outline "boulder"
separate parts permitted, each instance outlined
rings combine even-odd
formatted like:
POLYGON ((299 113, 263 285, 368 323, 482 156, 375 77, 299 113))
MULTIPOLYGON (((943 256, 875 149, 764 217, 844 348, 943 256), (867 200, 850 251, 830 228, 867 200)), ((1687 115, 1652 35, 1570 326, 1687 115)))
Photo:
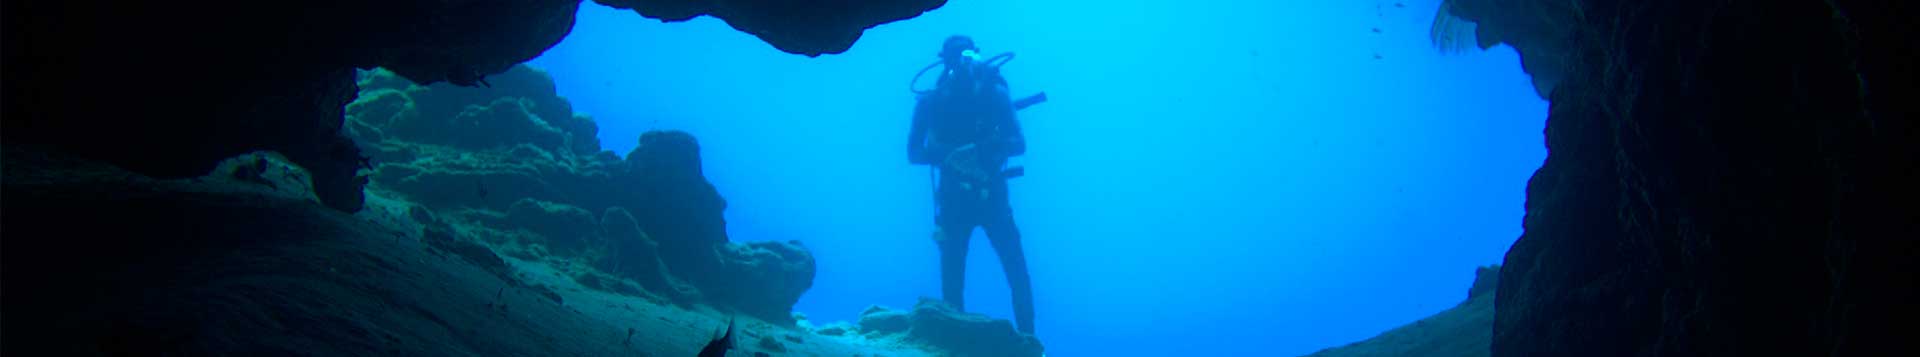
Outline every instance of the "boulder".
POLYGON ((911 326, 911 321, 907 313, 893 310, 884 306, 874 305, 863 311, 859 318, 858 329, 863 332, 879 334, 893 334, 906 332, 911 326))
POLYGON ((652 131, 642 135, 639 146, 627 156, 627 170, 615 178, 634 197, 629 208, 644 230, 660 245, 661 255, 670 271, 699 285, 701 281, 714 282, 719 260, 714 251, 727 241, 723 212, 727 204, 715 188, 702 175, 698 142, 689 134, 678 131, 652 131))
POLYGON ((310 175, 298 165, 291 162, 283 156, 273 152, 253 152, 222 161, 216 169, 202 179, 215 182, 222 181, 246 186, 256 186, 275 195, 318 202, 318 198, 314 195, 310 175))
POLYGON ((1010 321, 1003 319, 995 319, 984 315, 957 311, 943 301, 923 297, 910 312, 895 311, 879 306, 869 307, 860 317, 859 330, 877 337, 894 336, 957 356, 1041 356, 1045 349, 1038 339, 1031 335, 1017 331, 1010 321))
POLYGON ((738 308, 741 312, 774 322, 793 323, 792 307, 812 284, 816 271, 814 257, 797 241, 760 241, 743 244, 727 243, 719 251, 721 271, 715 276, 695 280, 695 284, 705 291, 710 292, 715 300, 738 308))

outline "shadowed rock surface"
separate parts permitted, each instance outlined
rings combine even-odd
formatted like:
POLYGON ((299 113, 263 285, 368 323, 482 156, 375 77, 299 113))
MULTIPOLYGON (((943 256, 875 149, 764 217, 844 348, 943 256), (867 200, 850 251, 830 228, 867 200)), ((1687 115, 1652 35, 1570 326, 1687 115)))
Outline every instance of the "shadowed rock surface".
POLYGON ((1537 94, 1543 99, 1551 99, 1554 89, 1567 73, 1569 50, 1575 40, 1575 27, 1569 25, 1569 20, 1578 16, 1571 1, 1498 0, 1444 0, 1437 12, 1431 35, 1435 44, 1444 51, 1457 51, 1471 46, 1484 50, 1500 44, 1528 50, 1520 52, 1522 70, 1529 74, 1537 94))
MULTIPOLYGON (((1040 342, 1031 335, 1017 331, 1008 320, 991 318, 984 315, 956 311, 945 303, 935 299, 923 298, 909 311, 897 311, 881 306, 872 306, 862 313, 855 332, 875 337, 893 337, 939 350, 954 356, 1041 356, 1044 349, 1040 342)), ((834 333, 845 333, 849 326, 832 326, 834 333)))
MULTIPOLYGON (((355 99, 354 69, 384 68, 415 83, 449 82, 466 86, 487 86, 491 77, 535 57, 565 37, 572 28, 580 0, 423 0, 116 2, 110 4, 44 0, 17 0, 4 3, 4 81, 0 86, 6 100, 0 133, 9 144, 40 146, 114 164, 142 174, 165 178, 190 177, 206 173, 220 160, 258 150, 276 151, 311 172, 316 196, 330 207, 350 212, 363 208, 364 159, 357 145, 343 135, 343 107, 355 99)), ((912 17, 939 6, 944 1, 723 1, 637 0, 608 2, 626 8, 660 9, 678 20, 710 13, 789 52, 813 55, 845 51, 866 27, 912 17)), ((430 115, 431 120, 462 120, 482 126, 529 111, 562 109, 505 101, 462 117, 430 115)), ((553 138, 552 132, 579 130, 563 117, 548 117, 548 126, 516 134, 553 138)), ((533 141, 546 150, 554 141, 533 141)))
POLYGON ((704 302, 734 309, 770 322, 792 324, 789 310, 814 280, 814 257, 798 242, 730 243, 724 225, 725 200, 703 174, 697 139, 685 132, 658 131, 642 134, 639 146, 624 159, 599 149, 593 118, 571 112, 571 105, 555 93, 551 78, 540 70, 518 65, 494 79, 490 88, 466 88, 447 84, 415 85, 381 69, 362 74, 363 97, 348 107, 351 131, 375 156, 372 193, 417 202, 457 228, 459 235, 497 247, 503 255, 575 267, 566 272, 583 284, 617 292, 643 291, 649 295, 681 303, 704 302))
POLYGON ((1309 355, 1309 357, 1376 357, 1407 356, 1450 357, 1489 357, 1494 312, 1494 294, 1498 285, 1499 266, 1476 268, 1474 283, 1468 292, 1467 299, 1457 306, 1406 325, 1382 333, 1366 340, 1335 348, 1328 348, 1309 355))
MULTIPOLYGON (((8 309, 6 349, 89 353, 129 352, 408 354, 421 350, 613 353, 611 345, 500 346, 491 343, 569 332, 527 320, 490 320, 425 299, 423 281, 467 281, 451 301, 485 302, 483 285, 505 285, 496 267, 514 263, 470 245, 483 240, 538 259, 546 237, 500 229, 501 209, 529 197, 603 213, 619 200, 558 187, 616 187, 620 160, 554 136, 582 132, 578 121, 544 115, 540 103, 488 101, 470 117, 534 130, 478 160, 449 160, 443 148, 369 149, 381 164, 371 168, 342 115, 357 94, 353 68, 387 67, 410 82, 477 85, 550 47, 569 31, 578 1, 86 2, 6 1, 1 139, 8 144, 6 286, 8 309), (387 198, 363 195, 361 169, 392 192, 431 208, 430 241, 470 265, 422 270, 384 267, 429 259, 418 254, 341 263, 299 255, 353 256, 381 234, 293 198, 263 192, 209 193, 233 185, 171 186, 140 177, 183 178, 204 175, 225 159, 269 149, 307 170, 314 198, 335 210, 354 211, 387 198), (130 172, 11 151, 26 148, 118 165, 130 172), (225 333, 276 334, 296 343, 263 345, 225 333), (318 289, 345 293, 347 306, 303 298, 318 289), (370 300, 423 309, 373 316, 370 300), (306 314, 255 313, 260 306, 296 306, 306 314), (507 321, 499 332, 464 330, 483 322, 507 321), (605 180, 600 186, 550 180, 605 180), (263 228, 229 221, 278 223, 263 228)), ((1526 229, 1502 267, 1492 348, 1495 356, 1758 355, 1920 355, 1913 343, 1916 221, 1916 138, 1915 6, 1911 1, 1505 1, 1461 4, 1456 14, 1488 24, 1484 43, 1512 43, 1552 104, 1545 135, 1550 155, 1528 186, 1526 229)), ((868 16, 799 16, 794 27, 837 31, 789 31, 781 16, 739 15, 758 2, 660 1, 627 6, 659 5, 663 19, 714 14, 793 53, 833 52, 868 26, 936 6, 885 3, 868 16), (829 18, 865 26, 821 26, 829 18)), ((712 224, 675 234, 648 235, 661 247, 715 248, 712 224)), ((559 306, 571 300, 545 287, 516 290, 559 306)), ((656 215, 639 213, 635 224, 646 230, 656 215)))
POLYGON ((944 5, 946 0, 861 1, 857 0, 592 0, 598 3, 621 9, 631 9, 644 16, 668 22, 683 21, 702 15, 710 15, 723 20, 733 28, 756 36, 782 51, 811 56, 844 52, 860 37, 863 31, 876 25, 911 18, 944 5))
POLYGON ((314 202, 297 169, 264 152, 240 156, 209 175, 189 179, 156 180, 107 165, 52 153, 0 147, 0 192, 7 249, 0 251, 0 273, 5 273, 7 308, 0 355, 284 355, 367 356, 371 355, 692 356, 712 337, 713 328, 737 320, 743 335, 777 343, 742 345, 735 356, 786 352, 795 355, 933 357, 936 353, 892 340, 809 334, 797 327, 697 308, 685 308, 592 286, 557 273, 555 265, 496 255, 497 246, 473 240, 456 224, 442 222, 417 206, 371 194, 367 210, 351 216, 314 202), (247 167, 265 161, 266 170, 247 167))
POLYGON ((1529 183, 1525 232, 1507 254, 1499 288, 1492 352, 1496 356, 1814 355, 1837 356, 1916 355, 1914 263, 1920 218, 1914 186, 1917 165, 1915 52, 1920 42, 1910 21, 1920 15, 1912 1, 1498 1, 1456 0, 1452 13, 1484 24, 1477 42, 1513 44, 1535 76, 1556 76, 1542 92, 1552 100, 1546 132, 1549 157, 1529 183))
POLYGON ((612 328, 548 300, 526 285, 500 274, 505 267, 467 263, 464 254, 492 254, 430 248, 417 235, 364 221, 265 184, 221 179, 224 172, 193 180, 153 180, 106 165, 11 148, 5 151, 4 206, 8 244, 3 261, 7 286, 6 351, 8 355, 418 355, 440 354, 607 355, 623 353, 612 328))
POLYGON ((702 288, 715 293, 715 299, 740 308, 742 313, 750 314, 768 321, 792 324, 791 308, 811 286, 816 272, 815 260, 810 252, 798 241, 758 241, 744 244, 728 243, 721 247, 719 253, 723 270, 717 275, 728 277, 724 280, 706 280, 702 288))
MULTIPOLYGON (((0 193, 7 247, 1 251, 8 306, 2 355, 178 354, 183 355, 691 355, 711 337, 709 327, 737 320, 747 341, 738 354, 934 356, 926 347, 888 336, 813 333, 809 325, 796 323, 791 307, 811 285, 816 263, 799 241, 728 243, 718 193, 699 173, 698 148, 686 133, 649 132, 650 144, 629 160, 595 149, 579 153, 571 134, 592 132, 590 117, 563 115, 587 130, 558 130, 563 145, 535 145, 539 137, 498 134, 527 126, 495 126, 467 131, 478 139, 442 140, 453 129, 390 130, 409 121, 457 127, 459 120, 431 120, 428 107, 453 116, 505 102, 565 104, 538 70, 516 68, 495 89, 472 90, 445 85, 417 86, 381 70, 364 75, 367 91, 387 92, 351 105, 351 133, 384 159, 375 161, 365 209, 351 215, 317 204, 310 175, 278 154, 259 151, 224 160, 212 173, 188 179, 158 180, 95 161, 33 147, 5 146, 0 193), (670 269, 668 261, 701 262, 710 270, 670 269)), ((533 105, 508 118, 532 124, 553 116, 533 105)))

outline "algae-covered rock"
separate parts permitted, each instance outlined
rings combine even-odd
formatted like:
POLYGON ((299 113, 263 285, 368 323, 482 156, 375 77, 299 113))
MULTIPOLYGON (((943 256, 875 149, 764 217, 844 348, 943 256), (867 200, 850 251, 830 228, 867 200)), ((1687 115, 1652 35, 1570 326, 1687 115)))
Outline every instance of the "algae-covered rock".
POLYGON ((857 330, 857 327, 856 327, 843 321, 829 324, 814 331, 820 335, 832 336, 844 336, 857 330))
POLYGON ((413 99, 408 95, 406 90, 386 88, 368 89, 363 88, 356 100, 347 106, 347 116, 349 120, 376 127, 385 127, 396 122, 413 120, 409 117, 418 115, 413 99))
MULTIPOLYGON (((718 273, 718 258, 713 251, 727 241, 723 212, 726 204, 717 191, 702 175, 698 142, 689 134, 677 131, 654 131, 643 134, 638 147, 628 155, 626 173, 616 179, 635 197, 629 208, 643 229, 660 244, 662 258, 673 273, 704 287, 729 284, 718 273)), ((786 319, 783 310, 777 319, 786 319)))
POLYGON ((597 268, 632 279, 649 291, 676 298, 685 296, 667 275, 659 256, 659 245, 638 228, 637 220, 625 209, 618 207, 611 207, 604 212, 600 220, 601 232, 607 241, 611 251, 608 256, 600 260, 597 268))
POLYGON ((633 189, 620 185, 607 169, 611 165, 595 161, 563 160, 561 154, 529 146, 520 146, 483 152, 465 153, 449 149, 426 146, 416 146, 402 154, 419 156, 411 161, 380 164, 371 176, 376 189, 392 191, 415 201, 440 209, 459 207, 483 207, 503 211, 519 199, 530 198, 553 202, 564 202, 596 213, 610 207, 630 205, 638 195, 633 189))
POLYGON ((213 171, 202 179, 210 181, 222 181, 262 188, 276 195, 318 202, 318 198, 314 195, 310 175, 298 165, 291 162, 278 153, 262 151, 249 153, 224 160, 213 171))
POLYGON ((859 330, 871 333, 888 334, 905 332, 912 326, 908 314, 874 304, 861 313, 858 324, 859 330))
POLYGON ((1040 356, 1044 349, 1037 338, 1029 334, 1018 332, 1008 320, 991 318, 984 315, 955 311, 949 304, 933 299, 923 299, 917 303, 909 317, 912 325, 908 337, 932 347, 948 350, 955 356, 1040 356))
POLYGON ((722 260, 720 279, 703 281, 699 286, 714 293, 715 298, 735 306, 743 312, 776 322, 793 322, 791 308, 811 285, 816 271, 814 257, 797 241, 759 241, 745 244, 728 243, 723 246, 719 255, 722 260))
MULTIPOLYGON (((712 303, 778 322, 790 322, 789 309, 811 285, 815 267, 811 254, 793 241, 729 245, 723 212, 727 203, 703 175, 699 144, 691 134, 677 131, 653 131, 640 136, 640 145, 625 158, 599 149, 593 119, 573 113, 566 100, 556 95, 551 77, 530 67, 520 66, 490 79, 491 88, 411 84, 384 70, 362 72, 363 96, 349 107, 351 136, 371 142, 363 146, 377 158, 371 177, 375 189, 441 212, 458 212, 443 216, 479 241, 494 244, 501 254, 523 260, 559 259, 632 280, 645 289, 683 303, 704 295, 712 303)), ((618 289, 597 276, 584 279, 594 285, 618 289)))
POLYGON ((473 88, 442 84, 419 86, 400 79, 392 71, 380 70, 362 72, 360 98, 347 106, 349 120, 380 131, 400 141, 454 146, 482 150, 496 147, 529 144, 549 151, 575 153, 585 156, 598 153, 597 127, 590 117, 573 113, 571 105, 556 93, 551 79, 544 71, 517 64, 504 73, 489 78, 490 87, 473 88))
MULTIPOLYGON (((922 298, 910 312, 902 312, 875 305, 862 312, 859 323, 859 330, 871 335, 884 336, 897 336, 933 349, 942 350, 953 356, 1040 356, 1044 349, 1038 339, 1031 335, 1017 331, 1009 320, 992 318, 984 315, 957 311, 944 302, 934 299, 922 298)), ((833 334, 844 333, 845 328, 833 334)))
POLYGON ((396 118, 386 132, 401 139, 415 142, 447 145, 473 149, 483 149, 527 143, 551 150, 559 149, 566 146, 567 138, 561 131, 533 112, 533 100, 515 97, 500 97, 479 105, 467 105, 450 116, 443 116, 439 113, 425 113, 396 118))
POLYGON ((512 205, 507 214, 507 222, 513 226, 533 232, 547 239, 553 247, 563 249, 578 249, 583 247, 583 242, 598 234, 598 224, 592 213, 581 208, 566 204, 532 199, 520 199, 512 205))

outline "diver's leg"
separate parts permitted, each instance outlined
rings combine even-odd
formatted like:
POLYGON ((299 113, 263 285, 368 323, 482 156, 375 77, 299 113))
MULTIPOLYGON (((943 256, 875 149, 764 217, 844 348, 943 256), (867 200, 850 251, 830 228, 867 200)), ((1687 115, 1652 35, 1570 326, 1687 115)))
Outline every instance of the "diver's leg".
POLYGON ((1010 214, 1001 214, 984 224, 985 231, 1002 264, 1012 295, 1015 318, 1019 330, 1031 334, 1034 330, 1034 315, 1033 296, 1028 268, 1023 251, 1020 233, 1010 214))
POLYGON ((964 311, 964 300, 965 268, 968 251, 968 243, 973 226, 966 224, 943 223, 937 225, 938 229, 934 234, 934 238, 940 251, 942 292, 942 299, 957 311, 964 311))

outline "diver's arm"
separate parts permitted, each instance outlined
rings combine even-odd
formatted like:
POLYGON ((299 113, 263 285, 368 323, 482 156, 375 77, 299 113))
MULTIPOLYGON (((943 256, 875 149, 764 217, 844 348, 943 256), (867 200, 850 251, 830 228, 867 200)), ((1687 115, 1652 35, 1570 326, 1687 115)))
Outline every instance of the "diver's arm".
POLYGON ((1009 157, 1023 155, 1026 149, 1026 144, 1013 107, 1007 87, 1003 84, 995 86, 989 102, 991 115, 997 128, 996 135, 982 145, 985 152, 995 157, 1009 157))
POLYGON ((928 165, 936 162, 932 159, 936 157, 926 143, 927 129, 927 121, 931 119, 926 98, 916 101, 912 119, 908 141, 907 153, 910 164, 919 165, 928 165))

